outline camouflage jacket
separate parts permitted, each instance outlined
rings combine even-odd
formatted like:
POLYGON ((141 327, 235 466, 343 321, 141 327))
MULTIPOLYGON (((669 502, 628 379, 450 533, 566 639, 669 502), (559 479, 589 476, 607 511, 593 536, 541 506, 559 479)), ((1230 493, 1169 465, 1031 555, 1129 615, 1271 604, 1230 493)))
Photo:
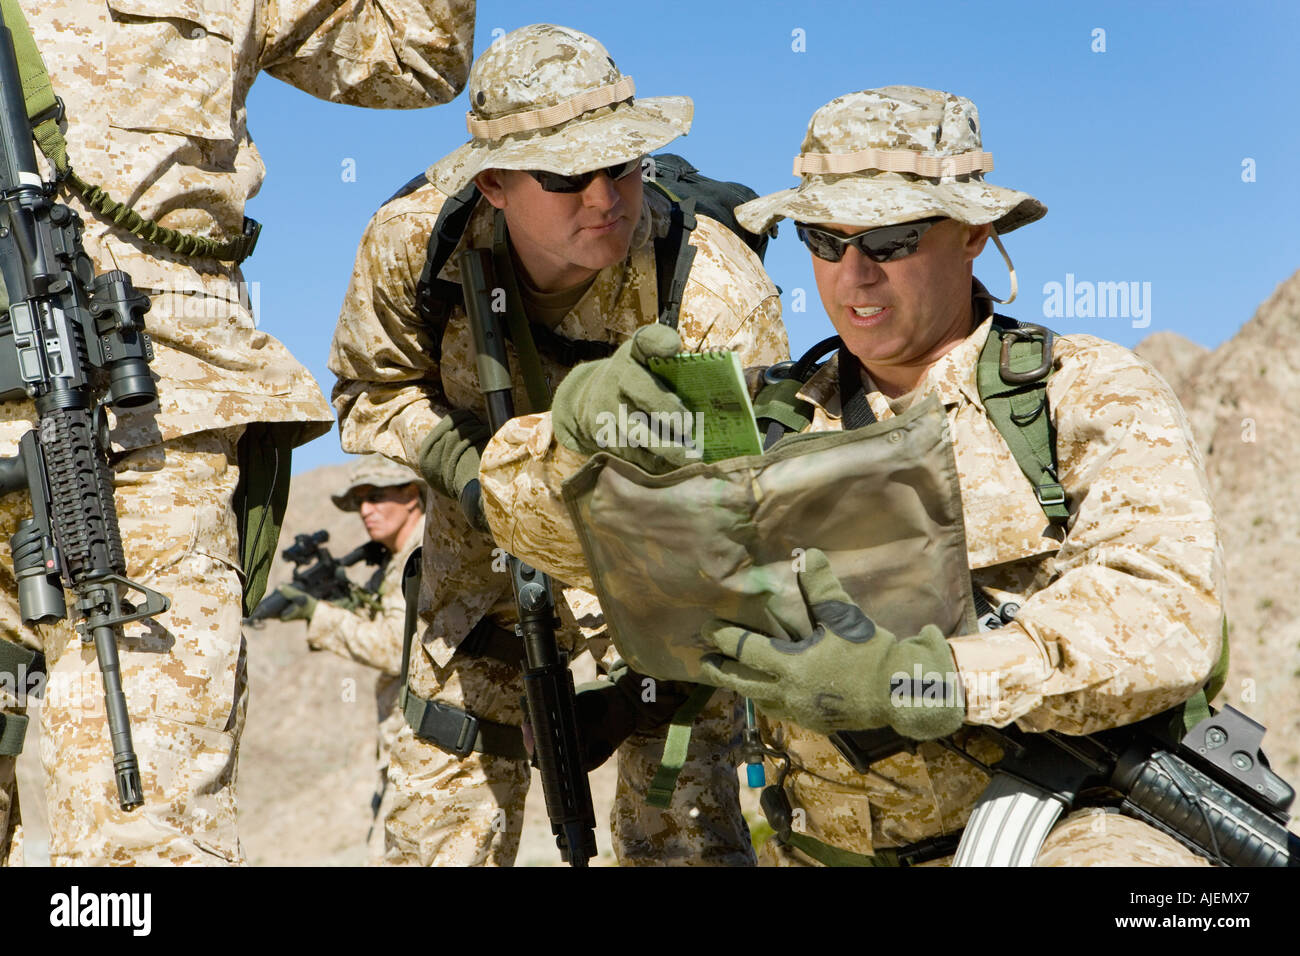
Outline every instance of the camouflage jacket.
POLYGON ((309 645, 316 650, 327 650, 395 677, 400 674, 406 606, 401 585, 402 573, 408 558, 421 542, 421 535, 412 532, 403 548, 389 556, 376 594, 380 602, 379 610, 373 614, 365 607, 353 610, 324 601, 318 603, 308 626, 307 637, 309 645))
MULTIPOLYGON (((414 298, 430 235, 445 196, 427 183, 381 207, 364 233, 332 346, 329 365, 339 378, 332 395, 346 452, 378 452, 415 468, 420 442, 451 408, 466 408, 487 418, 473 361, 473 345, 463 309, 456 306, 442 330, 426 328, 416 316, 414 298)), ((772 363, 788 353, 778 294, 758 260, 739 238, 711 219, 700 217, 689 241, 697 250, 682 302, 679 329, 686 349, 727 348, 737 350, 745 363, 772 363)), ((455 502, 435 494, 427 514, 421 598, 424 643, 439 666, 448 662, 457 644, 485 614, 514 615, 502 562, 494 562, 493 539, 470 528, 455 502)), ((582 298, 554 329, 568 338, 618 343, 658 316, 653 237, 667 232, 667 203, 648 189, 627 260, 602 270, 582 298)), ((471 218, 460 247, 491 247, 492 207, 483 202, 471 218)), ((595 602, 590 595, 565 592, 573 616, 589 631, 600 627, 595 602)), ((512 434, 527 435, 542 426, 549 437, 549 416, 522 416, 508 424, 512 434)), ((543 371, 553 388, 569 370, 542 356, 543 371)), ((522 378, 515 375, 515 407, 528 408, 522 378)), ((457 249, 440 276, 458 283, 457 249)))
MULTIPOLYGON (((1169 387, 1144 361, 1120 346, 1086 335, 1057 337, 1048 394, 1056 433, 1059 474, 1072 512, 1065 536, 1053 535, 1031 487, 980 402, 975 365, 992 322, 986 318, 967 338, 933 364, 914 391, 893 401, 873 390, 867 396, 877 418, 886 420, 932 392, 943 400, 953 436, 972 577, 996 605, 1012 600, 1021 607, 1014 621, 1000 630, 955 636, 949 640, 967 695, 967 723, 1079 734, 1126 724, 1164 710, 1190 697, 1205 680, 1219 654, 1224 586, 1223 556, 1204 469, 1182 410, 1169 387)), ((768 727, 769 738, 791 753, 795 767, 787 783, 795 809, 803 808, 809 835, 861 853, 960 829, 988 779, 983 773, 932 743, 877 763, 869 775, 857 775, 823 736, 793 725, 768 727)), ((574 582, 591 584, 558 489, 583 460, 552 441, 545 426, 526 433, 505 429, 487 446, 481 470, 487 514, 495 534, 523 560, 574 582), (522 528, 547 527, 546 540, 524 534, 522 528)), ((814 406, 813 431, 841 429, 837 370, 833 361, 811 378, 800 394, 814 406)), ((985 761, 997 759, 998 749, 976 725, 957 735, 972 754, 985 761)))
MULTIPOLYGON (((241 234, 245 203, 260 187, 265 169, 247 130, 245 100, 261 70, 322 99, 366 107, 417 108, 448 101, 463 87, 472 53, 475 0, 115 0, 20 0, 57 94, 64 99, 69 160, 81 177, 165 227, 222 239, 241 234)), ((316 422, 315 435, 327 430, 330 414, 314 380, 277 340, 254 327, 246 296, 241 303, 241 272, 230 263, 184 258, 135 238, 88 213, 74 195, 62 195, 86 221, 85 245, 98 270, 125 268, 154 301, 146 322, 158 355, 152 367, 161 378, 159 405, 121 414, 112 435, 115 447, 139 447, 194 431, 257 421, 316 422)))

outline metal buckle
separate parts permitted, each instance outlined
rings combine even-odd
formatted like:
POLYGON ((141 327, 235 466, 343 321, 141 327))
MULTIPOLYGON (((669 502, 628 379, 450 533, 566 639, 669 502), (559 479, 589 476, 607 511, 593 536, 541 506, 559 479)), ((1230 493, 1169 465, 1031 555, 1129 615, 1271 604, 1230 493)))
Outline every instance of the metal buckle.
POLYGON ((1063 487, 1058 483, 1054 483, 1038 486, 1035 490, 1037 499, 1041 505, 1046 506, 1065 504, 1066 500, 1066 496, 1063 487), (1043 489, 1046 487, 1054 487, 1058 489, 1057 496, 1049 499, 1043 497, 1043 489))
POLYGON ((1044 327, 1032 324, 1022 324, 1017 328, 1005 330, 1002 336, 999 369, 999 374, 1005 382, 1012 384, 1023 384, 1040 380, 1048 374, 1052 365, 1053 333, 1044 327), (1014 372, 1009 369, 1010 348, 1013 343, 1019 341, 1031 342, 1042 339, 1042 363, 1036 368, 1027 372, 1014 372))
POLYGON ((52 118, 57 124, 62 122, 66 115, 66 109, 64 101, 61 97, 56 96, 54 106, 33 117, 30 118, 29 122, 33 128, 52 118))

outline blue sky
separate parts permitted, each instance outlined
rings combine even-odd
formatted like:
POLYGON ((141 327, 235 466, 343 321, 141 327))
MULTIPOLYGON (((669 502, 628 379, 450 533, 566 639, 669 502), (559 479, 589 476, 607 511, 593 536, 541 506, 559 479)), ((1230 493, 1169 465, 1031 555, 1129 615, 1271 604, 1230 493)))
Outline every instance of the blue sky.
MULTIPOLYGON (((1020 298, 1003 312, 1063 332, 1089 332, 1131 347, 1152 332, 1171 330, 1211 348, 1232 336, 1279 283, 1300 268, 1295 212, 1300 209, 1300 127, 1292 101, 1300 85, 1295 45, 1300 32, 1300 6, 1293 3, 982 3, 760 2, 554 3, 480 0, 476 52, 510 29, 544 20, 584 30, 601 40, 642 96, 689 94, 697 107, 692 133, 670 145, 710 176, 743 181, 762 194, 795 184, 789 169, 813 110, 844 92, 893 84, 928 86, 968 96, 979 108, 985 147, 996 159, 988 181, 1028 191, 1049 206, 1048 216, 1005 239, 1020 278, 1020 298), (1086 304, 1084 283, 1126 283, 1134 295, 1126 315, 1052 313, 1053 302, 1086 304)), ((370 111, 324 103, 264 75, 249 96, 249 129, 269 169, 264 187, 248 208, 266 227, 244 276, 260 283, 260 322, 310 368, 328 395, 334 379, 324 363, 361 231, 376 208, 403 183, 467 139, 465 94, 449 104, 421 111, 370 111)), ((766 267, 781 288, 795 354, 831 331, 817 299, 807 253, 786 225, 768 251, 766 267), (792 310, 802 289, 805 311, 792 310)), ((295 453, 295 471, 344 460, 334 432, 295 453)), ((991 244, 975 270, 997 295, 1007 290, 1006 270, 991 244)))

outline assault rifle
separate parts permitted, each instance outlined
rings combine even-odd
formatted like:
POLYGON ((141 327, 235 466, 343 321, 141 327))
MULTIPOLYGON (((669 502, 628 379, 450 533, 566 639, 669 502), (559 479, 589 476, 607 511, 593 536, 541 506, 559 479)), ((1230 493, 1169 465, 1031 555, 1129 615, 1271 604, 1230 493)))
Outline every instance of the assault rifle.
MULTIPOLYGON (((594 809, 578 736, 574 686, 566 655, 558 650, 554 629, 557 622, 550 578, 511 555, 506 557, 519 619, 517 628, 526 660, 523 675, 537 767, 541 776, 548 816, 563 860, 575 867, 586 867, 588 859, 596 854, 594 809)), ((505 336, 499 317, 488 305, 492 296, 490 252, 470 248, 459 257, 466 312, 473 333, 480 390, 484 393, 491 431, 495 432, 514 416, 511 377, 505 349, 505 336)))
MULTIPOLYGON (((969 819, 953 862, 954 866, 1031 865, 1057 818, 1079 805, 1106 804, 1149 824, 1222 866, 1300 866, 1300 838, 1286 830, 1295 790, 1271 769, 1261 747, 1266 728, 1228 705, 1186 731, 1180 710, 1170 711, 1127 726, 1076 737, 1052 731, 1029 733, 1013 728, 983 730, 997 736, 1005 755, 998 763, 987 767, 946 739, 937 743, 988 773, 992 779, 969 819)), ((915 752, 916 743, 885 729, 837 733, 831 740, 857 772, 866 773, 871 764, 903 751, 915 752)), ((767 814, 788 826, 789 803, 782 790, 768 787, 761 799, 767 814)))
POLYGON ((9 308, 0 322, 0 401, 34 400, 38 423, 21 438, 17 457, 0 460, 0 494, 27 488, 33 510, 10 539, 21 617, 27 625, 68 618, 64 586, 74 592, 81 639, 94 644, 103 680, 118 796, 123 811, 139 806, 143 800, 138 764, 133 748, 116 643, 124 624, 158 615, 169 608, 168 598, 128 579, 115 503, 113 474, 106 457, 108 438, 106 406, 130 409, 154 401, 157 393, 147 365, 154 355, 142 318, 151 305, 121 270, 97 275, 81 243, 82 221, 71 208, 53 201, 55 187, 41 179, 10 32, 0 13, 0 262, 9 308), (126 599, 132 592, 144 598, 139 608, 126 599))
MULTIPOLYGON (((294 565, 291 583, 296 588, 319 600, 338 602, 351 600, 356 603, 375 607, 375 599, 371 593, 357 586, 348 577, 344 569, 364 560, 367 565, 382 565, 389 557, 388 549, 378 542, 370 541, 337 559, 323 546, 329 539, 328 531, 321 530, 313 534, 299 534, 295 538, 294 544, 282 551, 282 558, 294 565)), ((278 617, 290 602, 277 591, 266 597, 246 620, 254 623, 278 617)))

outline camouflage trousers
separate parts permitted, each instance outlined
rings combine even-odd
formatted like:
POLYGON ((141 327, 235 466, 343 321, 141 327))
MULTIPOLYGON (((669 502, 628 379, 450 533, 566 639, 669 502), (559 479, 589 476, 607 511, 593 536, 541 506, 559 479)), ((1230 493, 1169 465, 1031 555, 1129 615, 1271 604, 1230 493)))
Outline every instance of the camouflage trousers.
MULTIPOLYGON (((733 748, 740 731, 740 700, 720 690, 696 721, 688 754, 669 808, 660 810, 645 803, 645 796, 663 750, 664 734, 634 735, 617 750, 618 780, 610 824, 615 855, 620 865, 754 865, 754 854, 739 803, 739 785, 733 748)), ((418 738, 404 722, 393 746, 388 778, 394 804, 386 819, 386 863, 393 865, 513 865, 518 852, 531 771, 525 762, 475 752, 462 759, 418 738)), ((459 707, 488 720, 518 726, 522 720, 520 700, 524 693, 520 668, 490 658, 453 656, 446 667, 438 667, 419 645, 412 650, 410 682, 413 693, 459 707)))
MULTIPOLYGON (((1033 865, 1039 867, 1201 867, 1210 865, 1208 860, 1190 851, 1173 838, 1142 821, 1100 808, 1088 808, 1074 812, 1056 825, 1046 839, 1033 865)), ((823 865, 790 846, 780 846, 773 840, 767 840, 760 854, 760 866, 818 866, 823 865)), ((923 865, 949 865, 953 857, 949 856, 923 865)))
MULTIPOLYGON (((232 501, 238 478, 236 447, 241 427, 203 432, 128 452, 115 463, 117 505, 130 578, 171 597, 171 608, 152 621, 127 625, 119 647, 122 677, 145 803, 129 813, 119 810, 100 676, 93 645, 83 644, 69 621, 29 629, 21 624, 10 563, 0 563, 0 636, 44 651, 49 666, 41 712, 41 755, 50 828, 50 859, 53 864, 234 864, 243 861, 236 831, 235 781, 237 752, 247 701, 245 650, 240 628, 242 586, 232 501)), ((12 758, 0 760, 0 833, 19 836, 12 758)), ((7 538, 31 510, 24 494, 0 498, 0 534, 7 538)), ((0 454, 11 454, 25 425, 13 420, 0 425, 0 454)), ((0 700, 6 712, 20 712, 24 700, 0 700)), ((0 847, 0 859, 15 858, 20 849, 0 847)))

